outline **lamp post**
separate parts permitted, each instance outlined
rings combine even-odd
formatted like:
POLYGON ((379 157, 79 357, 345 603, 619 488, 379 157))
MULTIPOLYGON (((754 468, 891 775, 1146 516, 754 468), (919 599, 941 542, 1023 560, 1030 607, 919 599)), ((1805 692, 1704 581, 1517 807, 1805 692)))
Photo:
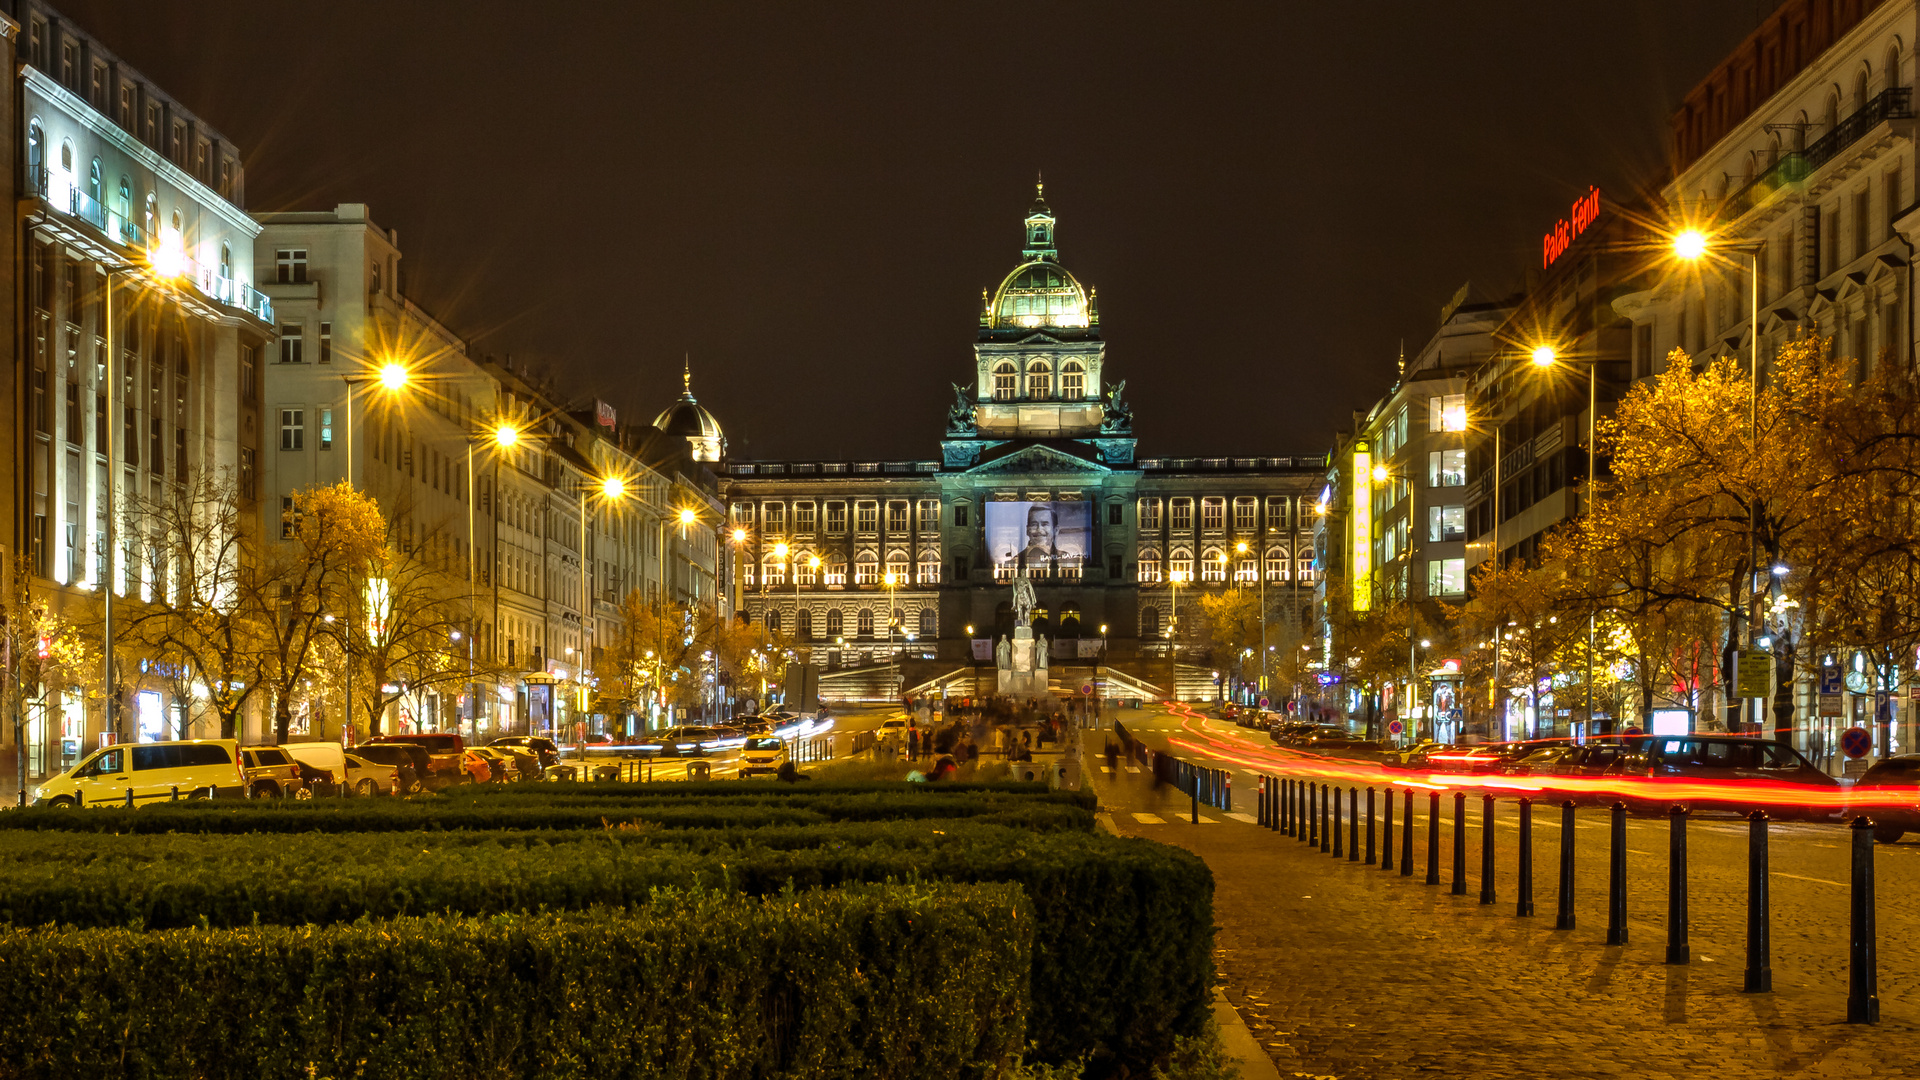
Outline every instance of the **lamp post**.
POLYGON ((1172 594, 1172 611, 1169 624, 1168 633, 1170 644, 1170 653, 1177 670, 1178 655, 1179 613, 1179 589, 1182 584, 1191 578, 1191 571, 1170 571, 1169 578, 1172 594))
MULTIPOLYGON (((761 568, 763 619, 763 627, 767 622, 767 615, 770 611, 770 602, 768 598, 769 576, 766 572, 767 568, 764 564, 761 568)), ((789 561, 790 546, 784 542, 779 542, 774 545, 772 550, 774 555, 783 565, 789 561)))
POLYGON ((896 621, 896 574, 889 571, 883 575, 883 585, 888 595, 888 618, 889 674, 890 684, 896 693, 899 691, 898 654, 894 644, 895 640, 894 630, 896 621))
MULTIPOLYGON (((1597 357, 1577 361, 1560 357, 1555 347, 1549 344, 1541 344, 1534 347, 1530 355, 1532 363, 1538 368, 1545 369, 1561 362, 1584 363, 1588 370, 1588 386, 1589 392, 1587 438, 1588 446, 1587 499, 1583 512, 1591 512, 1593 487, 1596 481, 1597 370, 1599 361, 1597 357)), ((1595 616, 1590 607, 1587 623, 1587 634, 1584 677, 1586 702, 1585 719, 1588 735, 1593 731, 1593 655, 1595 644, 1595 616)), ((1500 654, 1496 650, 1496 663, 1500 654)))
MULTIPOLYGON (((1672 237, 1673 256, 1684 262, 1695 263, 1717 250, 1745 254, 1748 260, 1750 361, 1749 378, 1749 431, 1750 453, 1758 455, 1757 390, 1760 352, 1759 321, 1759 265, 1760 243, 1732 242, 1711 238, 1699 230, 1689 228, 1672 237)), ((1749 527, 1748 606, 1757 605, 1758 591, 1753 579, 1759 572, 1757 499, 1749 495, 1749 527)), ((1736 604, 1734 615, 1742 624, 1739 634, 1744 646, 1750 648, 1753 643, 1753 615, 1736 604)), ((1729 721, 1737 714, 1741 706, 1731 695, 1737 688, 1737 682, 1729 680, 1729 721)))
MULTIPOLYGON (((1261 636, 1259 679, 1256 700, 1267 692, 1268 616, 1264 593, 1264 588, 1266 577, 1264 563, 1264 551, 1256 556, 1255 571, 1259 584, 1259 595, 1261 636)), ((1249 545, 1244 541, 1236 543, 1236 551, 1243 554, 1248 553, 1249 545)))

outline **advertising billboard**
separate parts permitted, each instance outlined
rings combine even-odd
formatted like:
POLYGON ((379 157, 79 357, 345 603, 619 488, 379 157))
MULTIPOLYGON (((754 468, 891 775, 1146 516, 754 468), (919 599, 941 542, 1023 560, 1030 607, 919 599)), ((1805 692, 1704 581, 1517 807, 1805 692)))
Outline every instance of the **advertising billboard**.
POLYGON ((1011 570, 1023 560, 1029 573, 1038 576, 1066 569, 1076 570, 1085 564, 1093 545, 1091 502, 1010 502, 988 502, 985 507, 986 546, 995 568, 1011 570))

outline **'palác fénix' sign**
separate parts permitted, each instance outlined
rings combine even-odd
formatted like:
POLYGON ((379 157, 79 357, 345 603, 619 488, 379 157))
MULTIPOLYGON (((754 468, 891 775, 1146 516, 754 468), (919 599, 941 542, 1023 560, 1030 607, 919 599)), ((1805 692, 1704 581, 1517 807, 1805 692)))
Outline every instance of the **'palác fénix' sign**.
POLYGON ((1597 187, 1590 187, 1588 192, 1574 202, 1568 216, 1560 220, 1543 238, 1543 269, 1552 265, 1600 214, 1600 196, 1597 187))

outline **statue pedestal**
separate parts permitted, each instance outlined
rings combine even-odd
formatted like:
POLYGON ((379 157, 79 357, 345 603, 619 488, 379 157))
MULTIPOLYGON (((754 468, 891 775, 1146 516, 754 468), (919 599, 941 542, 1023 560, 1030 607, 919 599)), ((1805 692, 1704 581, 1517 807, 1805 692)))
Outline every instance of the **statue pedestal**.
POLYGON ((1029 698, 1045 696, 1048 692, 1048 679, 1045 667, 1036 670, 1034 662, 1037 645, 1031 627, 1023 626, 1015 629, 1010 645, 1010 667, 998 670, 998 691, 1003 696, 1029 698))

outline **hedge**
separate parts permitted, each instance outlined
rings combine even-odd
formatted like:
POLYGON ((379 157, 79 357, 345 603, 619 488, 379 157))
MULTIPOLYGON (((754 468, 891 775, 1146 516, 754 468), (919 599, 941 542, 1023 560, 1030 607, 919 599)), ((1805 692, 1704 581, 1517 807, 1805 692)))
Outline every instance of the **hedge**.
POLYGON ((706 1078, 990 1076, 1023 1044, 1026 960, 1032 947, 1030 907, 1015 887, 917 884, 745 897, 707 893, 658 893, 630 910, 470 919, 430 917, 323 927, 249 927, 226 930, 0 930, 0 995, 11 1004, 7 1025, 0 1025, 0 1073, 10 1077, 122 1076, 227 1080, 339 1078, 706 1078))
POLYGON ((557 844, 526 836, 444 833, 352 836, 0 836, 0 855, 13 869, 0 880, 0 918, 24 925, 149 926, 339 923, 361 918, 443 913, 467 915, 625 903, 659 886, 708 887, 770 897, 788 888, 921 879, 1019 884, 1031 899, 1036 925, 1029 1029, 1043 1061, 1063 1061, 1090 1052, 1097 1073, 1122 1064, 1139 1072, 1178 1035, 1196 1035, 1208 1012, 1211 980, 1212 878, 1203 861, 1180 848, 1089 832, 1034 832, 962 821, 835 826, 756 833, 695 831, 585 834, 557 844))
POLYGON ((31 807, 0 814, 0 831, 63 831, 109 833, 289 833, 312 832, 341 833, 480 829, 601 829, 612 825, 642 823, 665 829, 708 828, 744 829, 854 821, 978 818, 1039 829, 1091 829, 1092 812, 1066 801, 1013 798, 933 798, 894 794, 796 800, 762 799, 582 799, 560 796, 544 799, 504 799, 433 795, 402 799, 232 800, 164 802, 131 809, 116 807, 69 809, 31 807))

